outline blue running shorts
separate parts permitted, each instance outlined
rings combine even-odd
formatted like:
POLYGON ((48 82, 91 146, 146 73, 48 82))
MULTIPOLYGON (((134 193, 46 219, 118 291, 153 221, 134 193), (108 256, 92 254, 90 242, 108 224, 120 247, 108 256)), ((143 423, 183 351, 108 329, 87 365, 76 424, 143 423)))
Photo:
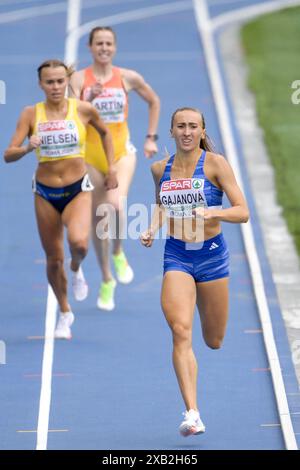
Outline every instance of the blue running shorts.
POLYGON ((221 233, 214 237, 199 243, 187 243, 181 240, 171 237, 166 240, 164 256, 164 274, 169 271, 181 271, 191 275, 196 282, 204 282, 218 279, 229 276, 229 252, 223 234, 221 233))
POLYGON ((41 183, 36 180, 35 175, 33 176, 32 185, 33 192, 37 194, 41 197, 46 200, 60 213, 62 213, 69 202, 70 202, 81 192, 93 191, 94 187, 91 183, 88 173, 79 180, 71 184, 64 187, 55 187, 55 188, 47 186, 41 183))

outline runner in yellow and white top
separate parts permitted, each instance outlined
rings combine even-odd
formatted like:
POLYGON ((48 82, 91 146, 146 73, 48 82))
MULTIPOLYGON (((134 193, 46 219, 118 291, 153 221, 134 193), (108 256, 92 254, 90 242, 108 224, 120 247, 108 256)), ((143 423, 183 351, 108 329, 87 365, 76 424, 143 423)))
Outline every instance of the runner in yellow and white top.
POLYGON ((91 104, 72 99, 65 99, 65 92, 68 85, 69 69, 63 62, 56 60, 48 60, 38 67, 39 83, 46 96, 46 101, 24 109, 19 119, 16 130, 4 155, 5 161, 9 163, 19 160, 32 150, 36 151, 39 164, 33 180, 33 190, 35 194, 35 206, 38 228, 42 244, 46 255, 48 280, 56 296, 61 311, 55 333, 55 337, 69 339, 71 335, 70 327, 74 320, 74 316, 67 298, 67 282, 64 266, 63 228, 67 227, 67 237, 71 254, 71 266, 74 295, 77 300, 82 300, 87 296, 88 290, 80 265, 87 253, 90 223, 92 185, 86 172, 85 160, 86 126, 91 123, 99 134, 108 159, 108 170, 106 181, 108 188, 116 188, 117 182, 113 167, 114 156, 111 135, 91 104), (29 140, 28 145, 22 145, 27 136, 29 140))
POLYGON ((40 163, 48 162, 58 160, 78 158, 85 158, 86 132, 86 128, 78 116, 77 109, 77 100, 69 97, 67 104, 67 114, 64 119, 49 121, 46 114, 46 103, 40 102, 35 105, 35 120, 33 130, 33 134, 40 138, 40 145, 35 149, 37 157, 40 163))
POLYGON ((113 66, 112 61, 116 51, 116 37, 114 31, 109 27, 96 27, 90 32, 89 41, 90 50, 94 60, 91 66, 73 74, 70 81, 70 95, 92 103, 112 133, 114 149, 116 161, 115 166, 117 174, 118 184, 117 190, 105 192, 103 185, 103 179, 107 169, 106 161, 102 152, 98 152, 99 139, 93 129, 88 127, 86 160, 88 164, 88 171, 95 188, 93 195, 93 240, 99 264, 102 271, 103 281, 101 285, 97 304, 99 308, 111 311, 114 307, 114 291, 116 283, 110 268, 109 257, 109 240, 107 236, 107 228, 101 230, 102 224, 99 224, 99 205, 105 203, 111 204, 117 216, 117 232, 113 242, 113 261, 118 281, 122 283, 129 283, 133 278, 133 272, 126 259, 121 243, 124 218, 122 203, 127 196, 136 165, 136 150, 130 142, 130 136, 127 124, 128 106, 127 94, 132 90, 136 91, 140 97, 146 101, 149 107, 148 129, 145 133, 144 153, 147 158, 151 158, 157 151, 157 132, 160 104, 159 98, 141 75, 134 71, 113 66))

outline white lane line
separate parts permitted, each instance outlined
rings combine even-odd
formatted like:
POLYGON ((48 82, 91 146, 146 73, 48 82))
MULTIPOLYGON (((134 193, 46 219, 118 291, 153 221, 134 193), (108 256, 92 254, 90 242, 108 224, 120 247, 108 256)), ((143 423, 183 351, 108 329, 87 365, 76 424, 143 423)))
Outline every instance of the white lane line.
MULTIPOLYGON (((52 429, 54 430, 48 429, 48 433, 61 432, 67 432, 70 430, 66 429, 52 429)), ((20 433, 37 433, 37 430, 18 430, 15 432, 20 433)), ((40 450, 42 450, 41 448, 40 450)))
POLYGON ((13 22, 32 18, 41 16, 54 14, 66 11, 67 6, 65 2, 41 6, 22 9, 16 10, 10 12, 2 13, 0 15, 0 24, 13 22))
POLYGON ((277 11, 284 8, 300 5, 300 0, 274 0, 272 1, 266 2, 259 4, 253 5, 235 10, 219 15, 211 20, 211 25, 214 30, 227 25, 234 22, 241 21, 249 20, 255 17, 260 15, 277 11))
MULTIPOLYGON (((51 15, 67 11, 67 2, 59 2, 46 5, 42 5, 24 8, 13 10, 8 12, 0 13, 0 24, 9 23, 28 19, 43 16, 51 15)), ((111 0, 101 1, 101 5, 99 0, 88 1, 86 0, 83 5, 83 9, 93 8, 99 6, 109 5, 121 3, 124 3, 124 0, 111 0)), ((18 3, 32 3, 32 0, 21 0, 18 2, 11 2, 11 0, 7 0, 7 2, 0 2, 0 8, 6 4, 10 6, 15 5, 17 6, 18 3)), ((138 0, 127 0, 127 2, 135 2, 138 0)))
POLYGON ((102 7, 106 5, 107 5, 111 6, 121 4, 127 8, 127 4, 132 3, 140 3, 148 1, 146 0, 84 0, 84 2, 82 6, 82 9, 90 8, 95 7, 102 7))
MULTIPOLYGON (((73 1, 69 1, 69 7, 67 13, 67 22, 66 31, 67 35, 68 35, 80 25, 81 4, 81 0, 71 0, 73 1)), ((65 55, 66 57, 66 52, 65 55)))
MULTIPOLYGON (((247 3, 250 1, 248 0, 209 0, 209 7, 216 6, 223 6, 221 7, 228 5, 233 6, 233 4, 239 5, 242 3, 247 3)), ((231 10, 234 11, 234 10, 235 9, 231 10)))
MULTIPOLYGON (((41 388, 39 410, 37 432, 37 439, 36 450, 46 450, 49 430, 49 420, 51 404, 52 371, 54 350, 54 333, 58 303, 51 287, 48 285, 48 292, 45 331, 45 339, 43 357, 41 388)), ((80 19, 80 10, 81 4, 80 0, 68 0, 68 4, 66 28, 67 33, 78 27, 80 19)), ((65 62, 66 60, 66 53, 65 55, 65 62)))
POLYGON ((51 287, 49 285, 48 290, 47 305, 45 325, 45 339, 43 355, 42 372, 41 387, 38 418, 36 450, 47 450, 47 444, 49 421, 49 417, 51 402, 52 367, 53 362, 54 342, 54 331, 56 319, 57 301, 55 296, 51 287))
POLYGON ((262 424, 259 426, 268 428, 273 427, 279 427, 282 425, 279 423, 272 423, 268 424, 262 424))
MULTIPOLYGON (((286 447, 289 451, 298 449, 296 440, 292 424, 278 355, 274 338, 270 314, 266 297, 261 269, 254 239, 251 221, 246 224, 242 224, 241 227, 245 248, 247 255, 251 276, 263 332, 264 341, 269 362, 275 395, 284 438, 286 447)), ((216 108, 219 122, 219 126, 228 160, 232 166, 238 182, 244 193, 244 189, 236 147, 230 123, 230 115, 226 101, 225 92, 214 43, 212 23, 208 11, 206 0, 193 0, 197 24, 201 36, 216 108)))
POLYGON ((0 7, 2 7, 6 5, 13 6, 20 4, 33 3, 33 0, 1 0, 0 5, 0 7))
POLYGON ((75 64, 77 60, 78 43, 81 37, 89 33, 92 28, 101 25, 115 26, 115 25, 127 22, 135 21, 160 15, 179 12, 192 9, 192 0, 183 0, 175 2, 162 4, 150 7, 142 8, 100 18, 94 20, 83 24, 68 35, 66 43, 66 52, 67 50, 66 60, 67 64, 75 64))

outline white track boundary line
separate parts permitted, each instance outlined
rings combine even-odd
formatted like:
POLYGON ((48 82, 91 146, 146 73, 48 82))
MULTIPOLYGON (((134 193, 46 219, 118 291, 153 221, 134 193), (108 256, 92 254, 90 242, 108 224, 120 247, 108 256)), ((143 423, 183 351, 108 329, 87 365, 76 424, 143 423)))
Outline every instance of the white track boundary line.
POLYGON ((41 387, 38 418, 36 450, 47 450, 47 443, 49 423, 49 418, 51 402, 52 369, 54 348, 54 331, 56 319, 57 304, 57 300, 50 285, 48 285, 48 291, 46 315, 45 326, 45 338, 43 356, 42 370, 41 387))
MULTIPOLYGON (((52 371, 54 351, 54 332, 56 320, 56 314, 58 305, 57 300, 50 285, 48 285, 48 291, 46 315, 45 326, 45 339, 43 355, 42 372, 41 387, 38 418, 36 450, 46 450, 48 437, 50 410, 51 404, 52 371)), ((67 34, 78 27, 80 20, 81 0, 68 0, 67 19, 66 30, 67 34)), ((67 57, 67 51, 65 54, 65 62, 67 57)))
MULTIPOLYGON (((70 33, 78 28, 80 24, 81 8, 81 0, 68 0, 67 23, 66 29, 67 37, 70 33)), ((67 58, 68 51, 66 48, 65 52, 65 56, 64 58, 66 62, 67 58)))
MULTIPOLYGON (((279 360, 273 333, 271 319, 265 292, 263 278, 254 239, 251 221, 246 224, 242 224, 241 228, 249 265, 251 273, 253 286, 263 331, 263 336, 271 372, 274 390, 284 439, 287 450, 296 450, 298 449, 291 419, 279 360)), ((244 186, 242 181, 240 168, 235 144, 230 124, 230 116, 226 101, 225 93, 214 43, 212 22, 209 16, 206 0, 193 0, 197 24, 201 36, 216 108, 218 117, 220 130, 222 137, 227 157, 235 173, 238 182, 244 193, 244 186)), ((289 2, 277 2, 277 9, 281 8, 289 2)))

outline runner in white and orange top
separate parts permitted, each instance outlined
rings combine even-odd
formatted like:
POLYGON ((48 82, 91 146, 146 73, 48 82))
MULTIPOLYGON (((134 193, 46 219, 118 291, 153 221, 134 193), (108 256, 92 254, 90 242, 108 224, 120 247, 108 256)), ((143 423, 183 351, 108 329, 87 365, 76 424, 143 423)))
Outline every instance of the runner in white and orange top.
MULTIPOLYGON (((127 121, 128 111, 128 104, 127 93, 124 87, 120 68, 112 67, 112 77, 104 84, 101 92, 91 101, 94 106, 103 120, 109 128, 113 137, 113 142, 115 157, 115 162, 128 154, 130 139, 127 121)), ((87 131, 86 156, 86 162, 91 165, 105 175, 108 169, 107 161, 105 154, 99 135, 92 126, 88 126, 87 131), (99 145, 102 150, 99 152, 99 145)), ((85 101, 90 101, 92 88, 97 81, 94 73, 92 65, 84 70, 84 79, 83 86, 80 98, 85 101)))
POLYGON ((136 150, 130 142, 130 136, 127 123, 128 107, 127 94, 132 90, 136 91, 147 103, 149 107, 148 127, 145 133, 144 153, 147 158, 151 158, 157 151, 157 129, 159 116, 160 102, 158 97, 142 76, 135 71, 113 66, 112 61, 116 51, 116 37, 114 31, 108 27, 96 27, 90 32, 89 45, 94 61, 90 67, 74 73, 70 81, 70 95, 92 103, 105 123, 112 133, 115 156, 115 165, 119 187, 115 190, 106 192, 102 181, 107 170, 106 160, 104 154, 98 150, 100 141, 96 132, 90 126, 88 129, 86 155, 86 161, 88 165, 88 171, 95 188, 93 192, 93 240, 99 264, 102 271, 103 281, 101 285, 97 304, 99 308, 111 311, 114 307, 114 291, 116 283, 110 268, 109 243, 106 226, 101 232, 101 227, 106 224, 99 224, 99 213, 104 214, 98 208, 100 204, 106 203, 110 204, 116 216, 116 235, 113 240, 113 261, 118 281, 125 284, 130 282, 133 278, 133 271, 127 261, 121 245, 123 221, 124 221, 123 202, 127 196, 136 165, 136 150))

